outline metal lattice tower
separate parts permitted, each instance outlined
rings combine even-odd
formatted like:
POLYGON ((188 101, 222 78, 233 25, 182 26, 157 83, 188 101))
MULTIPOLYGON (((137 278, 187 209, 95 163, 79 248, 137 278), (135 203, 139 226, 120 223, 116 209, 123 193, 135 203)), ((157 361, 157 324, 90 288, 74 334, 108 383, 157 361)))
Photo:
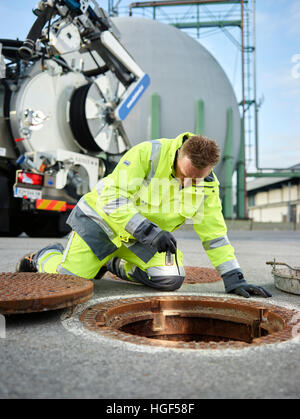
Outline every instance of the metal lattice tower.
POLYGON ((242 6, 243 19, 244 27, 241 35, 244 36, 243 57, 243 62, 244 60, 242 71, 243 71, 244 93, 244 104, 243 109, 245 124, 245 134, 246 156, 246 163, 247 167, 252 163, 253 159, 254 140, 255 128, 255 108, 256 102, 255 85, 256 83, 254 79, 255 73, 253 55, 255 51, 255 48, 253 40, 253 25, 251 21, 252 16, 252 11, 250 8, 250 2, 244 2, 242 6))

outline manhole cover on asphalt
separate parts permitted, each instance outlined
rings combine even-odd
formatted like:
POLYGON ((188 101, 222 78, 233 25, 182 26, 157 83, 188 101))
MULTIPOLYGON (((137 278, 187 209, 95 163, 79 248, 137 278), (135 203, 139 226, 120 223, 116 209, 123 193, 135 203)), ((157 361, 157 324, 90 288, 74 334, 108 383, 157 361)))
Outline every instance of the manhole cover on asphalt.
MULTIPOLYGON (((186 275, 184 282, 184 284, 190 284, 211 283, 223 280, 222 279, 219 275, 217 270, 212 268, 205 268, 189 266, 184 267, 186 275)), ((129 283, 128 282, 121 279, 109 272, 108 271, 105 275, 106 278, 122 281, 129 283)))
POLYGON ((11 314, 31 312, 38 312, 63 308, 79 304, 92 298, 94 285, 91 281, 81 278, 68 275, 30 273, 0 273, 0 314, 11 314))
POLYGON ((167 296, 163 297, 141 297, 117 300, 97 304, 86 309, 80 316, 80 320, 87 329, 107 337, 141 345, 159 346, 188 349, 221 349, 234 348, 241 349, 246 347, 276 343, 289 340, 293 337, 293 321, 296 311, 286 309, 282 307, 267 305, 252 301, 242 301, 238 299, 190 296, 167 296))
POLYGON ((186 277, 184 282, 188 284, 209 283, 217 282, 222 280, 217 270, 212 268, 205 268, 189 266, 185 266, 186 277))

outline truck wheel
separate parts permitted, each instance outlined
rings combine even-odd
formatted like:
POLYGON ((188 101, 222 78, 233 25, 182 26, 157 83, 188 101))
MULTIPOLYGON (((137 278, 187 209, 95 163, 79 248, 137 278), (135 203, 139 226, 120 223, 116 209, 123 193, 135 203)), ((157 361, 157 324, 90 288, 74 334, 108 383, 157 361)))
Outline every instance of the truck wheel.
POLYGON ((23 230, 20 224, 19 215, 19 210, 15 209, 0 208, 0 237, 18 237, 23 231, 23 230))
POLYGON ((16 199, 13 198, 12 193, 12 183, 9 177, 9 173, 7 173, 0 171, 0 237, 15 237, 19 236, 23 232, 22 227, 20 223, 20 208, 19 204, 16 199))
POLYGON ((68 234, 71 230, 65 223, 66 216, 59 214, 47 214, 49 213, 41 214, 27 214, 29 213, 23 215, 22 218, 23 231, 30 237, 36 238, 38 237, 47 238, 45 237, 54 238, 59 238, 63 237, 68 234))

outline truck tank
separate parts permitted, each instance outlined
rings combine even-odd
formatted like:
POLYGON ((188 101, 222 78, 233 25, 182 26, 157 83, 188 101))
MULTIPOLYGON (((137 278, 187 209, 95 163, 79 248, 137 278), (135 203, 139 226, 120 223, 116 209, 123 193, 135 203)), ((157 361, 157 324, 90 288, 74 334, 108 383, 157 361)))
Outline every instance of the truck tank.
POLYGON ((41 0, 33 11, 36 17, 25 41, 9 39, 0 39, 0 235, 17 235, 23 230, 30 236, 61 236, 67 233, 65 221, 69 213, 81 196, 91 190, 105 173, 111 171, 125 151, 132 146, 122 124, 149 85, 150 80, 121 43, 119 33, 107 14, 96 1, 64 0, 57 2, 41 0))

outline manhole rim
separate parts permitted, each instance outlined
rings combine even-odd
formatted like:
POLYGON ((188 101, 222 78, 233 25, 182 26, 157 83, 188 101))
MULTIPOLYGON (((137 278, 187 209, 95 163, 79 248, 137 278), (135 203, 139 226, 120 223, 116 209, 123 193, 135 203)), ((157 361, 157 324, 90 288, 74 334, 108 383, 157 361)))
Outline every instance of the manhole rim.
MULTIPOLYGON (((74 308, 66 308, 62 313, 60 317, 61 325, 69 332, 76 336, 96 344, 105 345, 118 349, 127 350, 131 352, 146 353, 152 354, 154 353, 166 353, 170 352, 184 356, 206 357, 212 358, 237 356, 242 357, 249 356, 254 353, 265 352, 266 348, 279 350, 283 350, 288 347, 297 345, 297 349, 300 343, 300 336, 298 335, 289 340, 268 345, 250 346, 243 348, 243 350, 237 350, 232 348, 216 349, 212 350, 208 349, 197 350, 191 349, 182 349, 178 348, 140 345, 111 338, 89 330, 80 322, 80 317, 84 310, 96 304, 116 300, 122 300, 130 297, 134 298, 144 296, 165 296, 165 293, 160 293, 154 294, 149 292, 144 294, 139 293, 129 294, 125 296, 95 296, 87 302, 78 305, 74 308)), ((294 310, 300 317, 300 308, 285 301, 275 301, 271 297, 265 305, 282 307, 290 310, 294 310)), ((199 293, 191 292, 186 293, 174 294, 171 295, 194 296, 199 296, 199 293)), ((200 296, 220 297, 220 294, 203 292, 200 296)), ((241 297, 233 295, 229 298, 241 300, 241 297)), ((248 300, 253 301, 253 296, 248 300)))
POLYGON ((221 296, 218 294, 210 294, 204 293, 199 296, 199 293, 185 293, 183 294, 148 294, 150 295, 140 294, 128 295, 120 297, 113 296, 111 297, 104 297, 92 300, 85 304, 76 314, 78 316, 77 323, 79 322, 85 332, 92 334, 96 337, 121 343, 132 344, 136 350, 144 351, 143 348, 159 350, 191 351, 194 353, 204 353, 205 351, 212 352, 218 351, 223 354, 226 351, 237 352, 237 349, 244 349, 241 352, 274 346, 283 344, 292 343, 300 341, 300 335, 284 337, 283 335, 288 332, 285 326, 283 330, 261 338, 256 338, 257 342, 251 344, 230 342, 224 343, 211 343, 210 347, 206 346, 194 348, 189 347, 189 343, 185 341, 182 345, 174 346, 161 346, 154 338, 152 343, 150 339, 132 335, 115 329, 103 328, 104 334, 98 330, 93 330, 88 328, 81 322, 80 318, 86 310, 100 304, 124 302, 129 300, 138 299, 140 300, 152 298, 169 298, 188 297, 214 299, 214 300, 230 302, 236 301, 245 306, 252 302, 257 306, 263 306, 267 309, 280 310, 278 311, 287 310, 290 314, 290 320, 294 314, 300 316, 300 312, 299 308, 289 304, 288 306, 282 302, 263 302, 259 299, 251 298, 246 300, 236 296, 221 296), (265 342, 264 339, 269 337, 268 342, 265 342))

